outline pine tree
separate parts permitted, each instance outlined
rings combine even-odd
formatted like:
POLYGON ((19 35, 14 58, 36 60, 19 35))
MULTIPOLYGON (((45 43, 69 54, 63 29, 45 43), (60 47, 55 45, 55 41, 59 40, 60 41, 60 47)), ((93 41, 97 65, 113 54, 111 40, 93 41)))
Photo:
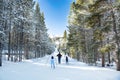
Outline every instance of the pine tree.
POLYGON ((45 21, 44 14, 43 12, 40 12, 40 7, 38 3, 36 5, 35 13, 34 13, 35 27, 35 41, 36 39, 35 44, 35 49, 36 47, 35 53, 35 57, 42 57, 46 55, 47 54, 51 54, 53 51, 52 47, 53 45, 51 43, 49 36, 48 36, 46 27, 45 23, 44 19, 45 21))
MULTIPOLYGON (((87 10, 88 10, 86 4, 85 6, 86 1, 82 0, 77 0, 76 3, 74 1, 71 5, 71 7, 69 19, 69 25, 71 26, 68 27, 69 29, 73 27, 75 29, 71 30, 73 32, 69 32, 71 36, 71 37, 73 40, 72 48, 73 46, 77 55, 76 56, 79 61, 80 58, 81 53, 80 55, 81 52, 83 57, 84 56, 85 56, 85 55, 87 52, 87 44, 86 46, 87 43, 86 36, 85 32, 86 34, 85 23, 85 18, 88 13, 87 10), (73 35, 73 39, 72 37, 73 35)), ((69 40, 71 39, 68 39, 68 44, 70 41, 69 40)), ((85 61, 85 57, 83 59, 83 61, 85 61)))
POLYGON ((120 71, 120 48, 119 41, 120 43, 119 35, 120 37, 119 32, 120 31, 116 29, 119 29, 119 22, 116 21, 120 21, 120 19, 119 19, 114 15, 117 14, 119 15, 116 16, 120 17, 120 15, 119 14, 120 14, 118 10, 119 10, 119 6, 120 5, 116 6, 113 4, 111 4, 116 2, 116 5, 118 3, 119 5, 120 1, 119 0, 114 2, 111 1, 113 0, 110 0, 110 4, 111 14, 113 21, 112 19, 113 26, 112 24, 113 30, 115 34, 114 37, 115 35, 115 41, 117 48, 117 50, 116 54, 117 58, 115 59, 117 59, 116 64, 117 62, 117 70, 120 71))

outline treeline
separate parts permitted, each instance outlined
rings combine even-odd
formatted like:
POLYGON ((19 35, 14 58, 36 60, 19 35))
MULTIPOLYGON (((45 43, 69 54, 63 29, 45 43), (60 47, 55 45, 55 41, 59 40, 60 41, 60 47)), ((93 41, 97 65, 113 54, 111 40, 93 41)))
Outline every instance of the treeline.
POLYGON ((45 23, 44 13, 40 11, 40 7, 38 3, 37 3, 32 0, 0 0, 0 66, 2 66, 2 51, 4 50, 8 50, 8 52, 6 53, 8 56, 8 60, 14 61, 15 60, 22 61, 22 58, 26 58, 27 59, 32 58, 36 58, 45 56, 47 54, 51 54, 54 50, 54 46, 52 42, 47 33, 47 29, 45 23))
POLYGON ((112 62, 113 60, 116 64, 117 70, 120 71, 120 0, 76 0, 76 2, 73 2, 71 5, 69 17, 69 27, 68 25, 69 34, 67 46, 69 54, 70 55, 75 58, 79 61, 82 61, 91 64, 97 64, 96 62, 100 60, 102 64, 101 65, 103 68, 105 65, 107 61, 107 65, 110 65, 112 62))

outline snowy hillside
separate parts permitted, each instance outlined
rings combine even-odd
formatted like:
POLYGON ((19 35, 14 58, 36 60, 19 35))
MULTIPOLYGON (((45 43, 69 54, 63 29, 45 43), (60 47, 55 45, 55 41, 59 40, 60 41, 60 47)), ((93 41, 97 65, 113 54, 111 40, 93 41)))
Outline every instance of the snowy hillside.
POLYGON ((110 69, 94 67, 90 66, 87 66, 86 64, 78 62, 72 59, 69 59, 70 61, 68 65, 64 62, 65 60, 63 56, 62 60, 62 64, 57 64, 57 58, 55 58, 56 62, 56 67, 55 69, 51 69, 50 64, 50 56, 45 56, 45 57, 40 59, 24 60, 26 61, 16 63, 12 62, 5 61, 4 60, 3 65, 4 66, 0 67, 0 80, 120 80, 120 72, 110 69))

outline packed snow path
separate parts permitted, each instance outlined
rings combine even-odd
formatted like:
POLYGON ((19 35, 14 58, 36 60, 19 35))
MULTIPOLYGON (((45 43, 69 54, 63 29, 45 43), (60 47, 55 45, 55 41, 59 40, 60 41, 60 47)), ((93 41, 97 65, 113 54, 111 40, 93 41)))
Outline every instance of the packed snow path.
POLYGON ((119 71, 111 70, 113 69, 100 68, 96 67, 88 66, 86 64, 74 61, 71 60, 69 64, 67 66, 64 62, 64 60, 63 58, 62 64, 56 64, 56 68, 55 69, 51 69, 49 62, 49 61, 48 57, 43 57, 45 58, 39 59, 29 60, 21 62, 16 63, 4 61, 4 63, 2 67, 0 67, 0 80, 120 80, 120 73, 119 71))

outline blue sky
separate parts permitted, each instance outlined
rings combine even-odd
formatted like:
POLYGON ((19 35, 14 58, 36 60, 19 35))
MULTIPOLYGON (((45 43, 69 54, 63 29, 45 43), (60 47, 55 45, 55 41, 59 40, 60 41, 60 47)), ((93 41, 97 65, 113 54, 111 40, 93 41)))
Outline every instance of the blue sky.
POLYGON ((67 27, 66 27, 68 23, 68 16, 70 8, 70 5, 73 0, 38 0, 39 4, 40 4, 40 8, 41 12, 44 12, 46 26, 48 30, 48 34, 50 34, 50 36, 54 36, 59 35, 59 36, 63 35, 65 29, 66 31, 67 27))

